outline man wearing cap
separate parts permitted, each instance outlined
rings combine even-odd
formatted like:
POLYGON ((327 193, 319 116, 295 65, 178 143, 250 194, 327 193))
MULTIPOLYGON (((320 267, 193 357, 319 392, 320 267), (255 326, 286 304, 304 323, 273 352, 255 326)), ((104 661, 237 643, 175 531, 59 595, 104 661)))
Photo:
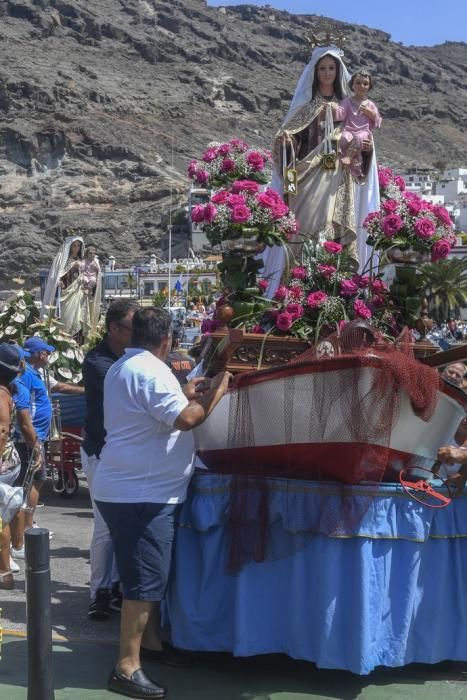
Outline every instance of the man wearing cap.
MULTIPOLYGON (((52 406, 46 385, 42 377, 41 372, 48 364, 49 355, 55 350, 54 346, 50 345, 38 336, 33 336, 24 343, 26 362, 25 370, 22 376, 16 382, 25 387, 29 395, 30 406, 29 410, 35 435, 43 445, 47 439, 52 415, 52 406)), ((28 503, 29 509, 25 515, 24 530, 33 526, 34 509, 37 505, 41 488, 46 476, 45 463, 42 462, 41 466, 36 472, 28 503)), ((21 458, 21 472, 16 484, 22 485, 30 457, 30 444, 32 437, 27 439, 20 423, 21 430, 26 441, 18 441, 16 445, 21 458)), ((53 389, 65 393, 80 394, 84 392, 83 387, 55 381, 53 389)), ((23 547, 15 537, 15 547, 11 549, 13 557, 24 558, 24 552, 23 547)), ((17 404, 18 411, 22 408, 17 404)))

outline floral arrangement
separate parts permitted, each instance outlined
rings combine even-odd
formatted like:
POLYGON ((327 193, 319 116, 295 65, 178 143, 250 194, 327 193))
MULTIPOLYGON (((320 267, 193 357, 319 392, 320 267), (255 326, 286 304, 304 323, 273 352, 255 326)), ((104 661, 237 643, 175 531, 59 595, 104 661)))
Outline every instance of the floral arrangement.
POLYGON ((272 168, 272 153, 267 150, 250 146, 240 139, 233 139, 225 143, 212 142, 208 146, 200 161, 192 160, 188 167, 188 176, 196 185, 210 189, 222 187, 236 180, 246 179, 265 184, 270 180, 272 168))
POLYGON ((363 225, 368 234, 367 243, 377 250, 384 251, 391 248, 410 249, 430 255, 432 262, 446 258, 456 241, 451 220, 446 209, 425 200, 416 194, 407 191, 402 177, 394 174, 390 168, 379 168, 378 172, 381 198, 380 211, 370 213, 365 220, 363 225))
POLYGON ((297 232, 297 223, 294 215, 276 191, 271 188, 260 191, 260 185, 254 180, 236 180, 230 184, 229 189, 221 189, 215 193, 207 204, 195 206, 192 210, 192 220, 203 225, 204 230, 211 244, 216 246, 226 239, 245 238, 255 238, 258 243, 270 246, 280 244, 297 232))
MULTIPOLYGON (((37 320, 39 314, 32 295, 26 291, 20 288, 10 300, 3 305, 0 314, 0 342, 15 342, 21 345, 28 334, 29 325, 37 320)), ((21 284, 24 281, 20 280, 21 284)))
MULTIPOLYGON (((326 241, 321 245, 313 246, 308 243, 306 248, 305 263, 291 270, 289 284, 280 286, 275 293, 271 307, 260 319, 253 319, 249 326, 250 332, 261 333, 285 334, 316 341, 322 332, 332 332, 354 319, 364 319, 383 331, 389 331, 393 324, 392 313, 388 305, 388 288, 380 278, 356 274, 352 269, 352 260, 339 244, 333 241, 326 241)), ((259 292, 263 293, 267 288, 267 280, 259 280, 259 292)))
MULTIPOLYGON (((4 304, 0 313, 0 342, 14 342, 22 345, 27 338, 36 334, 55 347, 55 352, 49 357, 49 366, 58 380, 78 383, 82 380, 81 368, 84 357, 83 351, 78 345, 75 340, 61 330, 61 324, 53 318, 47 318, 42 322, 38 320, 39 311, 31 294, 23 289, 19 289, 9 301, 4 304)), ((25 280, 17 279, 18 283, 22 284, 25 280)))

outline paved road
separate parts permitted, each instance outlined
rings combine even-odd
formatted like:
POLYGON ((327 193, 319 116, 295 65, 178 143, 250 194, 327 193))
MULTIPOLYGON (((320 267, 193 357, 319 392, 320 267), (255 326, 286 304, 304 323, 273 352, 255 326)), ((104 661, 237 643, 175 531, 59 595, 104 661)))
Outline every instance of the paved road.
MULTIPOLYGON (((92 529, 92 513, 86 481, 80 481, 80 490, 73 500, 66 500, 53 493, 50 480, 44 486, 41 498, 46 505, 36 511, 37 524, 54 532, 50 543, 51 555, 52 603, 52 618, 54 634, 73 640, 98 639, 113 641, 118 640, 118 630, 119 616, 115 613, 109 621, 101 622, 90 621, 87 617, 87 610, 89 603, 89 546, 92 529)), ((22 571, 15 576, 16 588, 12 591, 2 591, 1 600, 3 626, 5 630, 25 631, 26 615, 24 581, 24 562, 18 561, 22 571)))
MULTIPOLYGON (((406 700, 462 700, 466 697, 467 664, 439 664, 435 666, 412 665, 403 669, 379 670, 367 677, 360 677, 346 672, 331 670, 317 670, 312 664, 293 661, 283 656, 267 656, 248 659, 235 659, 225 654, 204 654, 194 656, 192 664, 186 669, 163 667, 152 662, 147 663, 148 673, 168 687, 171 700, 297 700, 406 700)), ((78 497, 68 502, 53 494, 48 482, 44 492, 45 507, 37 511, 37 523, 54 531, 51 543, 52 599, 53 630, 56 637, 66 637, 67 642, 57 642, 54 647, 55 700, 103 700, 118 697, 105 691, 107 676, 115 658, 118 635, 118 614, 106 622, 91 622, 86 615, 88 606, 89 548, 92 524, 92 516, 86 483, 82 481, 78 497)), ((0 670, 0 700, 26 700, 27 674, 26 639, 5 634, 0 670)), ((4 629, 24 634, 26 614, 25 608, 24 577, 22 573, 17 576, 17 588, 12 592, 1 591, 4 629)))

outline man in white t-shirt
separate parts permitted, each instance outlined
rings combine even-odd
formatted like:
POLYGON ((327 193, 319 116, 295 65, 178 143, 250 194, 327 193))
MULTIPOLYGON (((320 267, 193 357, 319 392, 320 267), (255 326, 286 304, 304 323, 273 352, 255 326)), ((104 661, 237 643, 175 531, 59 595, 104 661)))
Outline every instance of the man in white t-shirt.
POLYGON ((204 421, 227 390, 230 376, 227 372, 220 373, 207 385, 206 380, 197 379, 186 385, 183 393, 179 383, 165 363, 171 344, 171 319, 168 312, 159 308, 138 309, 133 317, 132 346, 108 371, 104 383, 104 422, 106 440, 93 481, 93 496, 111 534, 123 595, 119 659, 109 678, 108 689, 132 697, 163 698, 166 690, 149 679, 141 669, 140 651, 156 659, 163 649, 155 625, 147 625, 150 616, 159 616, 158 606, 165 593, 170 567, 177 505, 185 500, 188 484, 193 470, 194 446, 191 430, 204 421))

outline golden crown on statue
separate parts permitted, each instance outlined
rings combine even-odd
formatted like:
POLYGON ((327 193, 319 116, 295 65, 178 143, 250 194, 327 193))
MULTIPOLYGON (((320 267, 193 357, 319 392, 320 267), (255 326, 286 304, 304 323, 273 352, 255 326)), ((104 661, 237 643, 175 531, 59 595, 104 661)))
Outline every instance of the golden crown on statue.
POLYGON ((311 50, 318 47, 328 46, 333 45, 342 49, 346 41, 346 37, 343 30, 338 28, 336 24, 331 21, 323 19, 318 21, 313 24, 313 31, 306 36, 306 42, 311 50))

